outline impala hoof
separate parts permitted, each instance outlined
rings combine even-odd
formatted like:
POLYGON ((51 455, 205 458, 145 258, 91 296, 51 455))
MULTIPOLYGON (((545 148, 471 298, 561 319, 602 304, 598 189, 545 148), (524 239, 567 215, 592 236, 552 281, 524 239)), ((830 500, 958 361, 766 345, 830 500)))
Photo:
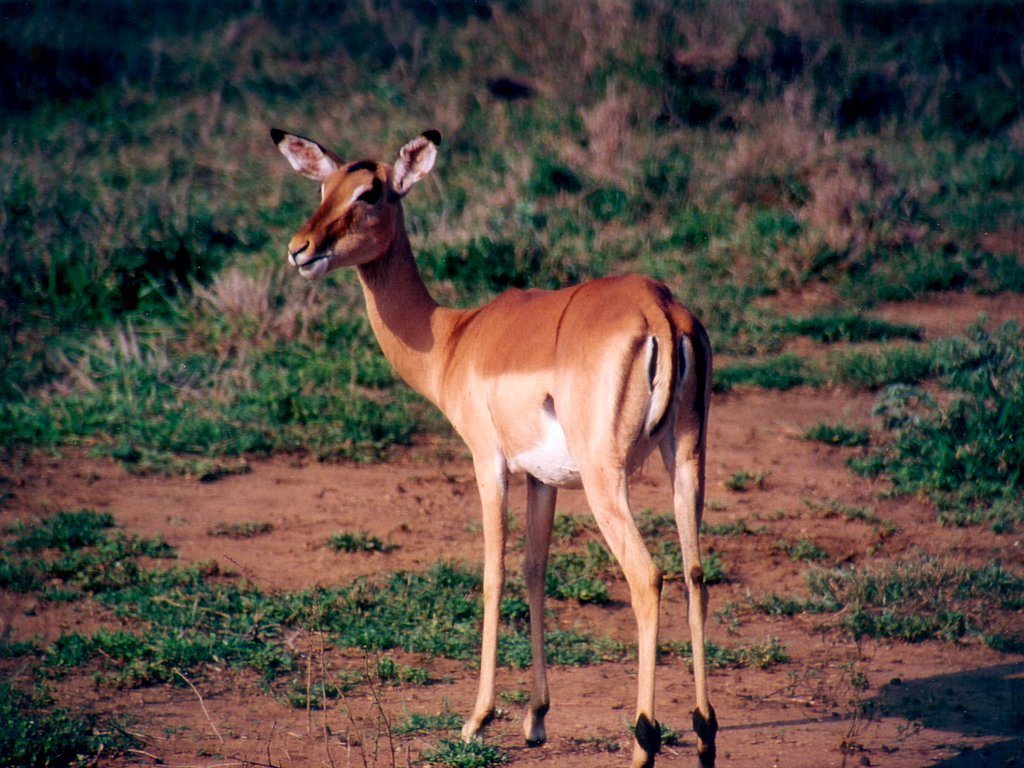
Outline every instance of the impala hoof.
POLYGON ((654 765, 655 759, 661 747, 661 730, 657 721, 653 721, 642 713, 637 720, 635 728, 635 742, 632 768, 650 768, 654 765))
POLYGON ((495 712, 491 711, 482 716, 472 715, 465 723, 461 732, 462 740, 467 743, 480 739, 482 730, 492 721, 495 712))
POLYGON ((538 747, 543 745, 547 740, 544 722, 545 709, 543 712, 537 712, 529 711, 524 720, 524 735, 527 746, 532 747, 538 747))
POLYGON ((709 707, 709 714, 706 716, 696 709, 692 713, 694 730, 697 737, 697 750, 699 765, 703 768, 713 768, 716 760, 716 737, 718 725, 714 709, 709 707))

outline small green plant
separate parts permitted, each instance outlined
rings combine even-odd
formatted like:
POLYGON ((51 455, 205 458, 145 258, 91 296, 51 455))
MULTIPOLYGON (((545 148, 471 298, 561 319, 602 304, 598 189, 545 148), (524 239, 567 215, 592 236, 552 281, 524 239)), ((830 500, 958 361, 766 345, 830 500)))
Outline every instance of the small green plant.
POLYGON ((511 705, 520 706, 526 705, 530 699, 530 691, 523 689, 516 689, 514 690, 504 690, 499 693, 499 698, 504 702, 511 705))
POLYGON ((840 568, 809 571, 807 575, 810 598, 805 600, 768 595, 751 601, 752 607, 770 615, 792 615, 800 613, 831 613, 836 615, 838 626, 855 638, 878 637, 914 642, 930 639, 955 642, 966 636, 974 636, 996 649, 1019 647, 1024 640, 1018 632, 996 629, 1007 626, 1006 616, 1024 606, 1024 579, 997 564, 975 569, 922 556, 875 568, 840 568))
POLYGON ((852 466, 867 474, 884 474, 892 480, 896 493, 925 493, 938 504, 941 522, 960 525, 986 523, 999 532, 1013 531, 1024 523, 1024 442, 1018 437, 1024 433, 1024 334, 1018 325, 1010 322, 991 334, 979 326, 973 329, 948 368, 948 382, 960 395, 947 405, 941 406, 928 393, 914 387, 893 386, 880 393, 875 411, 893 438, 852 466))
POLYGON ((760 526, 756 528, 749 528, 746 518, 740 518, 733 522, 714 525, 703 522, 701 528, 701 535, 729 537, 749 535, 762 535, 766 532, 764 526, 760 526))
POLYGON ((108 513, 99 513, 92 510, 80 510, 76 511, 61 511, 35 525, 17 527, 14 533, 22 533, 14 540, 14 545, 17 549, 33 551, 50 548, 66 552, 95 545, 106 539, 106 530, 114 526, 114 517, 108 513))
POLYGON ((564 541, 570 541, 584 531, 593 528, 593 524, 592 520, 585 517, 559 513, 555 515, 553 523, 553 535, 558 539, 564 541))
POLYGON ((0 767, 5 768, 46 768, 50 766, 83 766, 92 764, 97 754, 104 752, 115 754, 135 746, 136 742, 123 727, 97 727, 99 720, 96 716, 73 713, 63 708, 54 706, 52 701, 38 695, 34 697, 14 687, 9 682, 1 682, 0 687, 0 767))
POLYGON ((326 545, 335 552, 357 553, 362 552, 377 552, 381 553, 391 551, 395 547, 386 544, 379 538, 365 532, 341 532, 330 535, 326 545))
POLYGON ((403 721, 395 725, 393 730, 396 735, 414 734, 424 734, 441 731, 456 731, 462 726, 462 719, 457 713, 446 712, 433 715, 417 714, 411 714, 403 721))
POLYGON ((732 474, 725 482, 725 486, 728 490, 736 492, 746 492, 753 489, 764 490, 767 484, 767 479, 770 474, 766 472, 756 473, 752 473, 745 470, 740 470, 732 474))
POLYGON ((789 542, 781 539, 775 543, 775 549, 787 554, 791 560, 799 562, 808 562, 824 560, 828 558, 828 553, 806 538, 801 538, 794 542, 789 542))
MULTIPOLYGON (((751 667, 761 669, 765 669, 788 662, 789 658, 780 640, 770 637, 759 643, 729 647, 710 642, 705 643, 705 652, 710 669, 737 668, 751 667)), ((670 653, 685 659, 692 659, 692 646, 689 641, 661 643, 659 647, 660 653, 670 653)))
POLYGON ((825 360, 826 376, 833 385, 872 390, 897 383, 912 384, 935 376, 942 372, 946 364, 947 347, 943 344, 934 344, 926 346, 888 346, 873 350, 852 349, 830 353, 825 360))
POLYGON ((757 361, 748 363, 733 363, 714 369, 714 388, 716 392, 726 392, 740 385, 751 385, 765 389, 786 390, 801 386, 819 386, 823 381, 823 377, 811 366, 798 356, 787 353, 757 361))
POLYGON ((853 429, 841 424, 828 424, 820 422, 809 429, 804 435, 806 439, 825 443, 830 445, 846 447, 859 447, 866 446, 869 441, 869 433, 865 430, 853 429))
POLYGON ((839 314, 815 315, 799 318, 790 318, 782 322, 782 330, 787 333, 806 336, 822 343, 882 341, 897 339, 921 340, 920 329, 913 326, 895 324, 854 313, 841 313, 839 314))
POLYGON ((674 514, 670 512, 656 512, 651 509, 645 509, 636 515, 636 523, 641 534, 647 538, 653 538, 668 534, 674 534, 676 530, 674 514))
POLYGON ((603 580, 607 575, 612 562, 609 553, 597 542, 587 542, 582 554, 572 553, 555 553, 550 557, 547 575, 546 595, 555 599, 573 599, 582 604, 589 603, 602 604, 607 602, 609 598, 608 588, 603 580))
POLYGON ((446 768, 488 768, 492 766, 501 765, 509 761, 509 756, 498 747, 478 741, 464 742, 460 740, 442 739, 435 748, 426 751, 423 756, 424 760, 431 764, 442 766, 446 768))
POLYGON ((207 531, 208 535, 214 537, 223 537, 237 539, 253 538, 271 533, 274 529, 273 523, 265 522, 250 521, 238 523, 218 523, 207 531))
MULTIPOLYGON (((656 564, 666 577, 682 577, 684 569, 679 541, 674 539, 666 541, 659 541, 652 554, 656 564)), ((710 585, 721 583, 727 579, 724 564, 720 554, 712 550, 702 552, 701 563, 704 575, 704 583, 710 585)))

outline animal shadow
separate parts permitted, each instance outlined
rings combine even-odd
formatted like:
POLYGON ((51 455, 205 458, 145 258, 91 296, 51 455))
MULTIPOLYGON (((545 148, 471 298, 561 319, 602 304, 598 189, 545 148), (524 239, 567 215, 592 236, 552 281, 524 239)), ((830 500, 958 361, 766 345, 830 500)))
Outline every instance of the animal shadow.
POLYGON ((1009 663, 986 668, 913 680, 894 679, 883 687, 873 703, 885 714, 899 717, 928 728, 949 732, 954 743, 957 735, 968 737, 996 737, 982 747, 964 747, 958 755, 932 764, 932 768, 995 768, 1002 766, 1024 766, 1024 663, 1009 663))

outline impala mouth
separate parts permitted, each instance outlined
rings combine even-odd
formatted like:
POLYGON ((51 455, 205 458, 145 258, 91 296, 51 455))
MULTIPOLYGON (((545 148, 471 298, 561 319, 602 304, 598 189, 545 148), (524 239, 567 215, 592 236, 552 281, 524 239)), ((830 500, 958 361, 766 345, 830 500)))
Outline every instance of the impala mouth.
POLYGON ((316 279, 323 276, 326 272, 328 267, 329 252, 324 254, 315 256, 301 263, 294 262, 298 269, 300 275, 308 279, 316 279))

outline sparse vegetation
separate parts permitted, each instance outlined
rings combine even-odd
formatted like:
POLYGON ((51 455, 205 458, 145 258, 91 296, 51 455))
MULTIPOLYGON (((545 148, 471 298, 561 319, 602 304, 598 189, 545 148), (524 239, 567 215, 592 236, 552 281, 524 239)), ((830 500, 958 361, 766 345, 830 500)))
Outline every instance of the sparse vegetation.
POLYGON ((386 552, 394 548, 384 543, 381 539, 365 532, 339 532, 330 536, 327 542, 327 546, 334 551, 351 553, 364 552, 386 552))
POLYGON ((832 445, 846 447, 861 447, 867 445, 869 441, 869 434, 867 430, 854 429, 841 424, 834 424, 818 423, 804 434, 808 440, 814 440, 832 445))
POLYGON ((207 532, 209 536, 237 539, 246 539, 265 535, 274 531, 274 525, 268 522, 248 521, 240 523, 219 523, 210 528, 207 532))
POLYGON ((477 741, 466 742, 450 739, 442 739, 435 748, 427 751, 424 755, 424 759, 430 763, 449 768, 488 768, 508 762, 508 755, 496 746, 477 741))
POLYGON ((96 716, 76 714, 54 705, 44 694, 31 695, 16 688, 5 681, 0 683, 0 765, 4 768, 45 768, 49 766, 83 766, 91 764, 99 754, 105 751, 117 752, 133 746, 136 742, 124 729, 111 724, 98 733, 96 716))
POLYGON ((1024 427, 1024 337, 1018 325, 1010 323, 992 334, 978 327, 964 343, 958 362, 948 370, 948 384, 958 395, 949 405, 941 406, 923 389, 895 385, 881 393, 875 411, 893 438, 853 465, 864 473, 881 474, 891 478, 897 493, 926 493, 939 505, 941 521, 952 524, 987 523, 998 531, 1016 530, 1024 520, 1024 443, 1018 438, 1024 427))
POLYGON ((772 616, 791 616, 802 613, 835 617, 835 624, 855 639, 867 637, 895 639, 910 643, 930 639, 955 642, 969 636, 1003 652, 1024 647, 1015 616, 1021 605, 1023 579, 998 563, 976 568, 924 556, 918 556, 897 562, 860 568, 809 569, 807 578, 810 596, 806 599, 792 598, 771 594, 751 599, 751 608, 772 616))

